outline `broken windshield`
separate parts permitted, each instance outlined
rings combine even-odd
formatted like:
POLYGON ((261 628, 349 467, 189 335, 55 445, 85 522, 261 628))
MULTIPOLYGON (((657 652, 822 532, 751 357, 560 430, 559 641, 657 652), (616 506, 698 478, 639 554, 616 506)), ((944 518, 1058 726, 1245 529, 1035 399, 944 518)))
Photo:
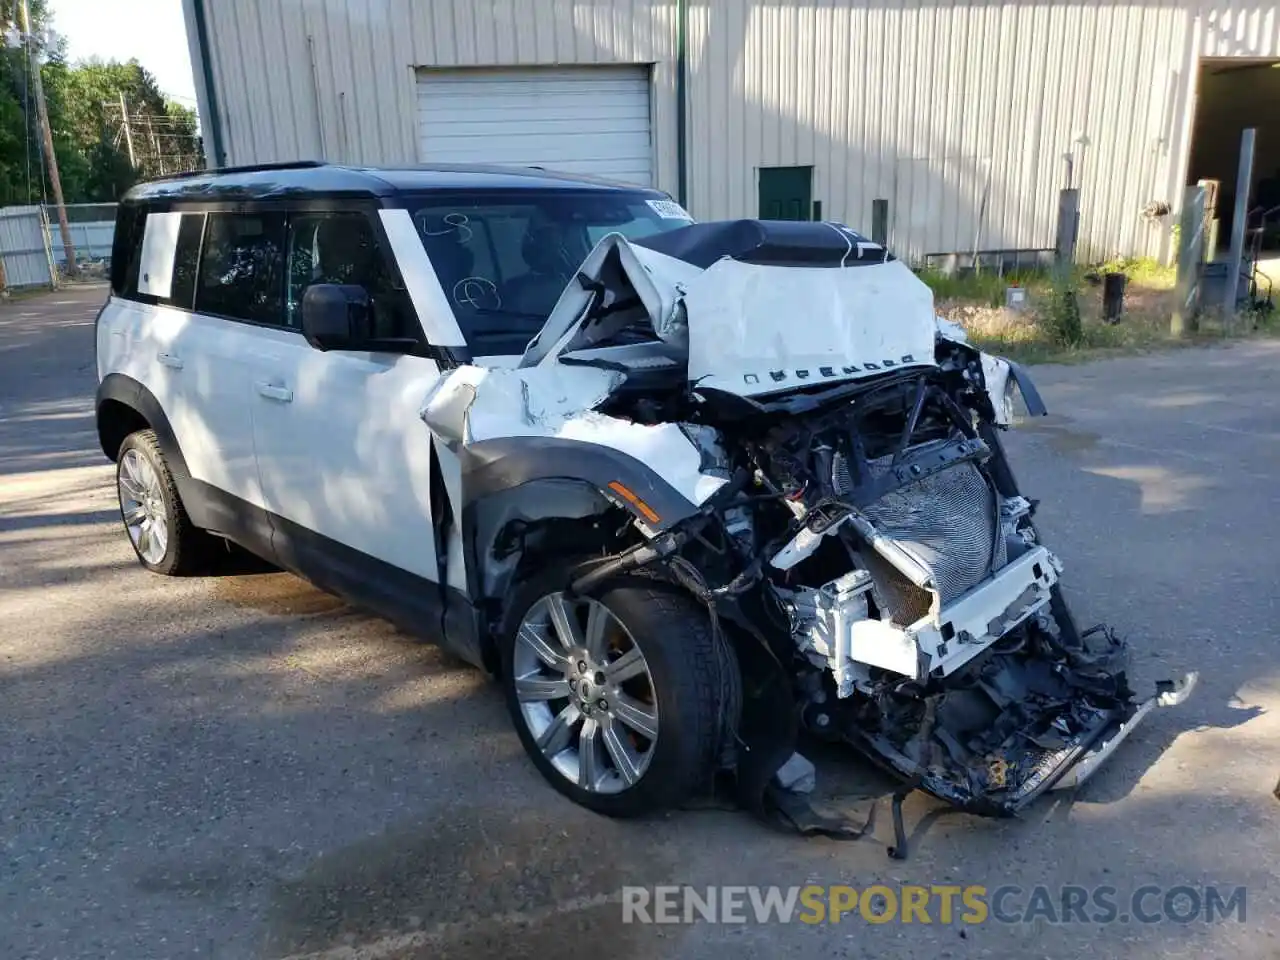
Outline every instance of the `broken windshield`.
POLYGON ((424 196, 409 203, 413 220, 469 346, 476 356, 518 355, 541 328, 583 260, 599 240, 613 231, 634 239, 682 227, 691 221, 676 203, 655 191, 527 191, 424 196))

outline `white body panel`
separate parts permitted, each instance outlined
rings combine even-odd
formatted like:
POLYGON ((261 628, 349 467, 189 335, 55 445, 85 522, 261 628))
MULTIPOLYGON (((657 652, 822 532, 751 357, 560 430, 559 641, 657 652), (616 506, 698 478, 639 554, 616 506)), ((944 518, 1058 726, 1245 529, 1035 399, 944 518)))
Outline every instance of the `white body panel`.
POLYGON ((725 479, 701 473, 701 453, 677 424, 644 425, 599 414, 593 410, 620 382, 619 374, 599 369, 552 364, 518 369, 488 369, 476 366, 462 366, 446 374, 426 399, 421 418, 439 435, 462 445, 503 437, 545 437, 579 441, 623 452, 657 471, 680 495, 699 505, 724 484, 725 479))
POLYGON ((255 463, 249 401, 249 361, 260 342, 261 328, 162 306, 155 306, 112 297, 102 314, 97 334, 99 376, 119 372, 139 382, 155 396, 174 431, 191 476, 258 506, 265 506, 255 463))
POLYGON ((295 331, 259 330, 249 389, 254 439, 266 506, 272 513, 330 539, 429 580, 438 580, 429 488, 432 438, 417 417, 426 394, 439 375, 435 361, 419 357, 314 349, 295 331))

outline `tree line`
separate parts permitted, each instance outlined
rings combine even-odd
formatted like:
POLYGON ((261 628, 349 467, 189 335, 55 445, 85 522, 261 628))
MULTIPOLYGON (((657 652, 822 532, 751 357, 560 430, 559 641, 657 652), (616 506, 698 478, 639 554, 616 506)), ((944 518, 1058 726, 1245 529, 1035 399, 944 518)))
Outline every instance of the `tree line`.
MULTIPOLYGON (((137 60, 104 62, 99 60, 68 63, 62 42, 46 50, 41 70, 55 152, 66 203, 115 201, 136 182, 164 174, 203 167, 203 151, 194 110, 165 97, 153 77, 137 60)), ((0 206, 41 202, 49 193, 27 50, 19 44, 0 47, 0 206)), ((41 35, 48 23, 47 0, 29 0, 32 34, 41 35)), ((0 25, 21 23, 21 0, 0 0, 0 25)))

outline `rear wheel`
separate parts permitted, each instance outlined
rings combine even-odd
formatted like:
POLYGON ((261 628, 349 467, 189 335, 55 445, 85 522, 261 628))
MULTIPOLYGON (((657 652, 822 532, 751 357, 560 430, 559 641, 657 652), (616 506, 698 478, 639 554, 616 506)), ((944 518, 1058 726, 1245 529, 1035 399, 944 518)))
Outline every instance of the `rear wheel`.
POLYGON ((214 540, 208 533, 193 526, 179 497, 175 483, 153 431, 148 429, 129 434, 121 445, 117 459, 117 488, 122 521, 138 559, 148 570, 167 575, 179 576, 203 572, 208 566, 214 554, 214 540))
POLYGON ((517 592, 503 636, 502 673, 505 696, 523 746, 541 773, 559 791, 585 807, 613 816, 634 816, 655 812, 684 802, 713 775, 721 723, 721 679, 710 622, 705 609, 675 587, 647 577, 634 577, 607 584, 593 596, 569 596, 564 588, 573 573, 564 567, 533 578, 517 592))

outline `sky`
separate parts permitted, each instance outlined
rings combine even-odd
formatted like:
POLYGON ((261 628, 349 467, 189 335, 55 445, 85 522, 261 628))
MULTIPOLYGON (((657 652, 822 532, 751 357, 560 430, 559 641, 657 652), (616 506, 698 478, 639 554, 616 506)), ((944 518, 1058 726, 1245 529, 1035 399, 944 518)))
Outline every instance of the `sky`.
POLYGON ((121 60, 135 58, 154 75, 161 90, 174 99, 194 109, 196 105, 193 79, 182 11, 181 0, 51 0, 52 28, 67 40, 67 55, 71 61, 93 57, 121 60))

